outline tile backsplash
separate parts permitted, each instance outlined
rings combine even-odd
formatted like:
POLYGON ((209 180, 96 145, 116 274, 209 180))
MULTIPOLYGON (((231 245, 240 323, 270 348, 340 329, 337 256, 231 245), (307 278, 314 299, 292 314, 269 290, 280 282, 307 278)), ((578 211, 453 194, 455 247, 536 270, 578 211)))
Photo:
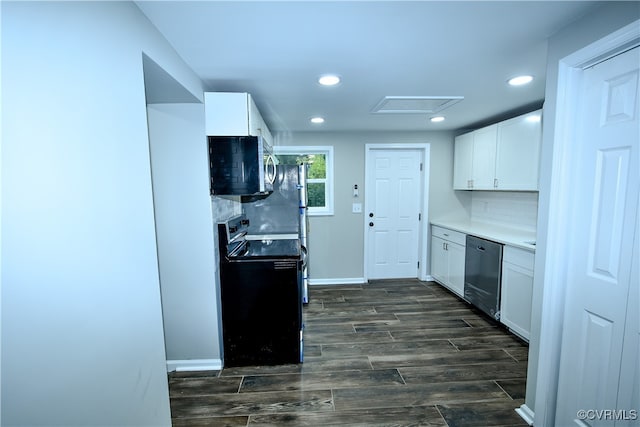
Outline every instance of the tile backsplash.
POLYGON ((471 220, 481 222, 489 223, 531 231, 536 231, 537 222, 538 196, 538 192, 510 192, 488 191, 473 191, 471 201, 471 220))
POLYGON ((213 223, 215 224, 220 221, 223 221, 231 217, 242 213, 242 208, 240 196, 212 196, 212 203, 213 223))
POLYGON ((214 256, 216 265, 219 265, 220 260, 217 223, 225 220, 233 216, 240 214, 242 210, 242 204, 241 206, 240 196, 211 196, 214 237, 215 256, 214 256))

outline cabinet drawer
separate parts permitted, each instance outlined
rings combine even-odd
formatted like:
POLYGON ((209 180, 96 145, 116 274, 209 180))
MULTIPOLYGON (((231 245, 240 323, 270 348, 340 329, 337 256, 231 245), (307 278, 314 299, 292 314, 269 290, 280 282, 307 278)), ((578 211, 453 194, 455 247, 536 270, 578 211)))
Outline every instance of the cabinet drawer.
POLYGON ((432 236, 438 237, 448 241, 462 245, 466 245, 466 234, 438 226, 432 225, 432 236))
POLYGON ((534 265, 535 254, 529 251, 505 245, 503 255, 503 261, 516 265, 529 270, 533 271, 534 265))

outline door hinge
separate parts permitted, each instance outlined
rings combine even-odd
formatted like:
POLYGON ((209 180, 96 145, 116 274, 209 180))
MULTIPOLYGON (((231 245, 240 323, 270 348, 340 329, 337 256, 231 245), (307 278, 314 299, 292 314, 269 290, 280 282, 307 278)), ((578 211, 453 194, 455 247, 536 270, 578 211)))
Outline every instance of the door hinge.
POLYGON ((421 213, 419 213, 418 218, 419 221, 421 221, 421 213))
POLYGON ((423 163, 420 163, 420 171, 424 170, 423 169, 423 163))
POLYGON ((417 265, 418 270, 420 267, 420 263, 418 260, 417 265))

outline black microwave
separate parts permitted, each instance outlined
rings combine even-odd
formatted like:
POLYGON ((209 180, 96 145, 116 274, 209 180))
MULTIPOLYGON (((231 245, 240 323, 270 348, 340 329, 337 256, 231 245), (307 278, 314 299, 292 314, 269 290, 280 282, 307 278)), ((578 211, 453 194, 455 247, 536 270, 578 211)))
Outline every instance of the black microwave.
POLYGON ((210 195, 242 195, 265 194, 273 191, 273 183, 276 177, 276 163, 271 146, 260 136, 208 136, 210 176, 210 195))

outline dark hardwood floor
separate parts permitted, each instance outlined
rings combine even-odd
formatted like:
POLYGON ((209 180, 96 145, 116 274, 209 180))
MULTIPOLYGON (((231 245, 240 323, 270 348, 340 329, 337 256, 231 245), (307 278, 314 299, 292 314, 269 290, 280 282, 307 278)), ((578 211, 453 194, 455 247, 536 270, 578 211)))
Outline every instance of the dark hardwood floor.
POLYGON ((412 280, 374 281, 366 285, 312 286, 310 292, 311 301, 305 309, 305 359, 302 365, 262 366, 223 369, 219 372, 175 372, 169 374, 173 426, 328 426, 332 425, 367 426, 527 426, 514 410, 524 402, 528 347, 501 327, 435 283, 412 280))

